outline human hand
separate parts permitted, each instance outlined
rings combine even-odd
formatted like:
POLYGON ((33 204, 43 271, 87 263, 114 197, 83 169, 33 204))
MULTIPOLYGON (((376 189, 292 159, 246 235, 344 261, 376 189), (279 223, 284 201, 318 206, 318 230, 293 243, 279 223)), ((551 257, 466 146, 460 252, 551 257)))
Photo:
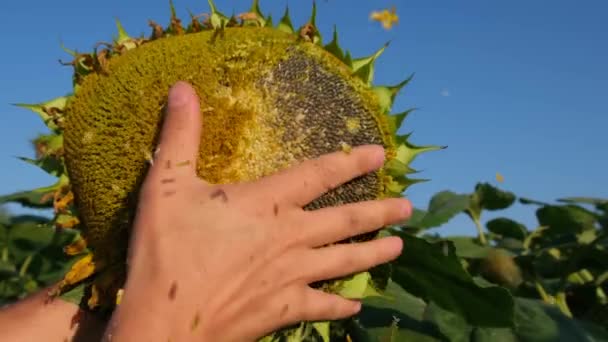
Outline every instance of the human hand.
POLYGON ((402 251, 402 240, 394 236, 361 243, 328 245, 409 218, 412 206, 406 199, 390 199, 357 203, 306 212, 302 207, 332 188, 381 167, 384 161, 383 149, 378 146, 355 147, 350 154, 338 152, 320 157, 256 181, 222 185, 209 184, 195 175, 202 123, 197 95, 187 83, 179 82, 170 90, 167 113, 160 138, 160 150, 142 186, 129 254, 129 273, 121 304, 116 310, 107 334, 114 340, 128 339, 136 331, 138 340, 192 340, 235 341, 254 340, 287 325, 301 321, 332 320, 346 318, 357 313, 360 308, 359 302, 311 288, 309 283, 346 276, 395 259, 402 251))

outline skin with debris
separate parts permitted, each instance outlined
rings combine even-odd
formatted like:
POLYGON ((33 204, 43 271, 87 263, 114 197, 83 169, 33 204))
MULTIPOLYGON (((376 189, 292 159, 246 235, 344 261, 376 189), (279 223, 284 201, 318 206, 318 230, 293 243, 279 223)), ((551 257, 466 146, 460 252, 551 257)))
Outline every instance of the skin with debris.
MULTIPOLYGON (((163 125, 160 140, 161 149, 142 187, 129 253, 129 272, 121 302, 103 333, 104 341, 159 340, 184 341, 253 341, 282 327, 301 321, 333 320, 350 317, 360 310, 359 302, 311 288, 309 284, 366 270, 396 258, 402 251, 402 239, 391 237, 359 243, 332 245, 338 241, 407 219, 411 213, 411 204, 406 199, 388 199, 355 203, 309 211, 302 209, 306 204, 343 183, 381 167, 384 161, 383 149, 379 146, 354 147, 349 155, 339 150, 256 181, 221 185, 209 184, 196 176, 196 162, 177 167, 178 161, 193 160, 197 157, 199 140, 204 131, 199 110, 199 101, 193 88, 187 83, 179 82, 170 89, 167 117, 163 125)), ((36 340, 39 335, 50 341, 61 341, 76 334, 70 322, 78 312, 77 306, 59 301, 45 305, 38 295, 0 312, 0 326, 11 326, 2 334, 11 334, 10 340, 36 340)), ((100 333, 99 325, 91 324, 88 331, 100 333)))

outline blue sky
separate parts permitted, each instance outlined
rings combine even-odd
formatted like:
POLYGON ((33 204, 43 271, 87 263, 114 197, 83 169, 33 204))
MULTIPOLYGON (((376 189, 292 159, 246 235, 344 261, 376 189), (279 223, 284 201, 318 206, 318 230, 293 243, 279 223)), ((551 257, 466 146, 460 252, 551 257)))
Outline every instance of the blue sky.
MULTIPOLYGON (((499 185, 520 195, 548 201, 561 197, 578 195, 608 197, 606 174, 608 167, 605 135, 608 128, 608 41, 607 2, 602 0, 574 1, 488 1, 318 0, 318 23, 325 38, 329 38, 334 24, 339 28, 341 43, 357 56, 368 55, 389 39, 393 43, 377 63, 376 84, 397 83, 411 73, 416 72, 414 80, 398 98, 394 111, 415 107, 421 108, 406 121, 404 131, 412 131, 415 143, 449 145, 447 150, 422 155, 414 164, 431 182, 413 186, 407 194, 416 206, 424 207, 432 194, 445 189, 468 193, 479 180, 496 184, 495 174, 500 171, 506 181, 499 185), (389 32, 369 20, 369 12, 396 5, 401 21, 389 32)), ((97 41, 109 41, 115 33, 114 18, 119 18, 131 35, 149 34, 148 19, 168 24, 169 0, 112 0, 88 2, 71 0, 22 0, 1 2, 0 7, 2 53, 0 58, 0 190, 2 194, 50 184, 53 180, 34 167, 21 163, 13 156, 33 156, 29 140, 46 129, 35 114, 9 104, 19 102, 34 103, 68 93, 71 85, 70 68, 59 65, 58 59, 70 60, 60 47, 60 42, 73 49, 88 51, 97 41)), ((179 16, 187 19, 189 9, 196 13, 208 12, 207 2, 203 0, 175 0, 179 16)), ((290 0, 289 5, 297 27, 309 17, 312 0, 290 0)), ((475 227, 463 216, 440 229, 444 234, 471 234, 475 227)), ((535 223, 533 208, 516 205, 506 213, 532 227, 535 223)), ((245 12, 249 7, 249 1, 218 1, 217 5, 227 14, 245 12)), ((272 12, 275 19, 281 16, 287 2, 283 0, 261 1, 264 12, 272 12)))

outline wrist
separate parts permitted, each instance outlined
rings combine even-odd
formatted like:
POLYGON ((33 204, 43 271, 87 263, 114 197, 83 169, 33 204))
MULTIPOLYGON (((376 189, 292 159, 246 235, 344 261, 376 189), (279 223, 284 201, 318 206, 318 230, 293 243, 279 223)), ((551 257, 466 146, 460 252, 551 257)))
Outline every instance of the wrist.
POLYGON ((131 341, 135 339, 141 340, 178 341, 210 341, 207 331, 204 327, 203 317, 207 317, 207 313, 202 311, 202 307, 195 307, 193 298, 176 299, 176 290, 170 282, 156 279, 153 283, 140 284, 135 282, 126 284, 120 304, 116 307, 104 336, 104 341, 131 341))
POLYGON ((11 327, 2 332, 4 338, 9 341, 41 340, 52 341, 60 341, 71 340, 77 337, 87 341, 99 340, 105 328, 105 323, 99 320, 92 315, 82 313, 77 305, 57 298, 48 301, 47 288, 22 300, 0 310, 0 326, 11 327))

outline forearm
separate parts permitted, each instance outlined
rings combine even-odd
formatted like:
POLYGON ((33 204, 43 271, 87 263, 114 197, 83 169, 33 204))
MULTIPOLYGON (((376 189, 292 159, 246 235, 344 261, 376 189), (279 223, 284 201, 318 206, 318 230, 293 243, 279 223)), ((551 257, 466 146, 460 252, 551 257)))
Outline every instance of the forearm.
POLYGON ((0 310, 0 328, 3 337, 8 341, 17 341, 21 342, 38 341, 60 342, 69 341, 99 341, 104 328, 103 324, 90 315, 80 315, 78 306, 60 299, 48 301, 47 290, 43 290, 29 297, 0 310))

